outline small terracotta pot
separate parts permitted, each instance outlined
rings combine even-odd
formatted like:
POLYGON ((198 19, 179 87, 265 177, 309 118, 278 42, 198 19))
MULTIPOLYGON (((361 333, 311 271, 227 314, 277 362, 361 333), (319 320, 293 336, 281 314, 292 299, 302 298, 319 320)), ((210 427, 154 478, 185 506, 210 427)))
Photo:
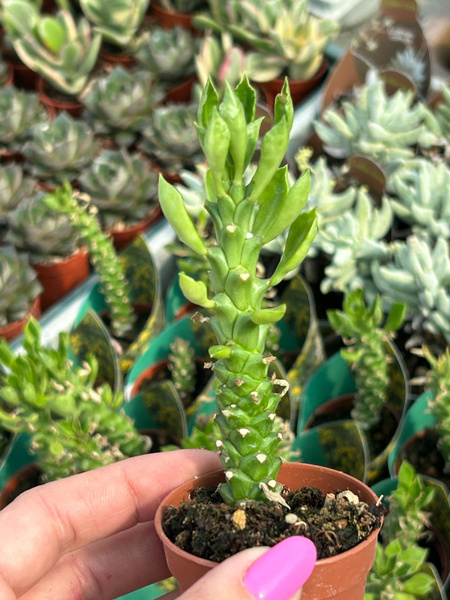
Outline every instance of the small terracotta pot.
POLYGON ((0 511, 13 501, 18 494, 18 490, 22 492, 32 488, 42 472, 37 463, 33 462, 22 468, 10 477, 0 493, 0 511))
POLYGON ((27 66, 18 60, 8 60, 7 62, 8 66, 12 72, 13 76, 13 81, 16 88, 30 90, 35 90, 37 85, 37 81, 39 77, 37 73, 33 71, 27 66))
POLYGON ((19 163, 23 163, 25 162, 25 158, 21 153, 8 150, 5 148, 0 150, 0 163, 5 163, 5 162, 9 163, 12 162, 19 163))
POLYGON ((152 211, 146 219, 144 219, 135 225, 119 229, 110 228, 106 231, 111 235, 116 250, 120 250, 127 246, 135 237, 146 232, 151 226, 159 220, 162 215, 162 211, 159 203, 152 211))
POLYGON ((71 256, 52 263, 36 263, 32 264, 44 289, 41 298, 41 307, 44 311, 56 302, 74 288, 85 280, 89 275, 89 257, 87 249, 83 248, 78 250, 71 256))
POLYGON ((150 9, 151 14, 161 26, 167 29, 171 29, 177 26, 179 26, 192 31, 196 31, 193 25, 192 15, 168 10, 155 2, 152 2, 150 9))
MULTIPOLYGON (((327 73, 328 67, 328 60, 324 57, 321 66, 314 76, 306 80, 295 80, 289 79, 289 83, 292 100, 294 105, 299 103, 301 101, 318 86, 327 73)), ((273 109, 276 95, 281 92, 284 82, 284 77, 280 77, 268 82, 257 82, 256 85, 265 93, 267 104, 273 109)))
POLYGON ((169 88, 164 99, 165 102, 177 102, 181 103, 186 102, 190 102, 191 98, 192 90, 194 84, 197 80, 196 75, 193 75, 185 81, 173 87, 169 88))
MULTIPOLYGON (((379 530, 375 530, 367 539, 348 551, 333 557, 319 560, 310 578, 303 587, 302 600, 363 600, 367 575, 374 561, 376 545, 379 530)), ((177 506, 184 500, 189 499, 191 490, 203 486, 213 486, 225 481, 223 471, 217 471, 190 481, 173 491, 161 502, 155 517, 156 531, 164 546, 167 563, 172 574, 178 581, 182 593, 211 569, 218 563, 194 556, 180 549, 167 538, 162 529, 163 514, 168 506, 177 506)), ((326 493, 338 490, 350 490, 362 500, 370 505, 376 503, 378 499, 375 493, 363 483, 346 474, 320 466, 298 463, 284 463, 281 468, 278 481, 295 491, 303 486, 316 487, 326 493)))
POLYGON ((43 104, 57 113, 62 111, 66 111, 74 117, 80 117, 84 107, 83 104, 76 99, 69 96, 66 97, 66 99, 62 99, 63 95, 61 93, 61 98, 53 98, 47 94, 46 90, 51 86, 42 77, 38 77, 36 86, 38 93, 38 97, 43 104))
POLYGON ((136 60, 133 56, 124 54, 119 51, 117 52, 112 52, 107 49, 102 47, 100 50, 100 56, 106 65, 111 65, 112 67, 121 66, 127 69, 131 69, 136 64, 136 60))
POLYGON ((8 341, 12 340, 16 337, 21 334, 30 316, 36 317, 34 318, 38 319, 41 313, 40 304, 40 296, 38 296, 33 302, 31 306, 30 311, 27 316, 23 319, 11 323, 0 329, 0 339, 4 338, 8 341))

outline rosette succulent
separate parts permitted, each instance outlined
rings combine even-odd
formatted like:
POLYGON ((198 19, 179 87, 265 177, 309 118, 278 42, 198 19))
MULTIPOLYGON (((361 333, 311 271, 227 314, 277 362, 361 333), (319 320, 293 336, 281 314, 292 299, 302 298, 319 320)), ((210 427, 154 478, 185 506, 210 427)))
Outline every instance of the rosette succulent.
POLYGON ((0 90, 0 143, 4 145, 9 151, 19 151, 29 136, 32 126, 39 123, 45 122, 50 120, 50 115, 42 103, 41 104, 36 93, 18 90, 12 86, 8 86, 0 90))
POLYGON ((37 279, 37 275, 29 263, 28 255, 23 253, 18 253, 13 246, 0 246, 0 328, 14 322, 25 318, 29 313, 32 304, 42 291, 42 287, 37 279))
POLYGON ((22 200, 34 195, 35 180, 25 175, 21 166, 13 163, 0 166, 0 224, 4 224, 7 220, 10 212, 16 208, 22 200))
POLYGON ((78 175, 80 170, 91 162, 97 151, 99 146, 94 137, 94 133, 88 124, 80 120, 76 120, 67 113, 63 112, 58 115, 54 121, 47 123, 41 123, 34 125, 31 131, 31 138, 23 147, 22 151, 28 161, 28 168, 34 176, 43 179, 59 182, 66 180, 73 181, 78 175))
POLYGON ((26 0, 4 0, 2 7, 2 21, 20 59, 32 70, 38 73, 60 92, 70 95, 79 94, 85 86, 97 60, 101 42, 101 34, 92 32, 90 23, 82 17, 77 23, 69 10, 62 10, 54 15, 43 16, 33 2, 26 0))
POLYGON ((194 61, 196 50, 196 41, 191 32, 178 26, 171 29, 155 27, 144 33, 139 40, 135 54, 137 60, 143 68, 148 70, 161 80, 170 83, 178 82, 193 74, 195 67, 194 61))
POLYGON ((148 123, 152 116, 156 106, 164 96, 162 89, 158 86, 154 77, 151 73, 140 70, 136 71, 131 71, 118 66, 108 74, 94 79, 88 86, 81 97, 81 101, 87 109, 86 118, 92 122, 97 133, 104 134, 114 138, 119 144, 130 145, 144 126, 148 123))
POLYGON ((249 185, 244 184, 243 175, 254 154, 258 139, 260 121, 255 121, 256 94, 245 78, 234 90, 226 84, 223 102, 210 82, 204 89, 198 110, 197 127, 208 166, 206 178, 207 201, 205 207, 214 223, 216 243, 209 245, 199 235, 187 211, 180 193, 160 176, 160 201, 164 214, 183 243, 208 259, 211 268, 212 298, 208 294, 206 285, 180 273, 180 285, 187 299, 210 310, 213 314, 211 324, 218 342, 208 350, 214 363, 212 369, 219 381, 216 394, 219 409, 216 418, 222 437, 218 442, 226 480, 219 490, 225 502, 232 505, 240 501, 278 499, 281 486, 275 481, 282 461, 274 453, 282 435, 274 432, 273 423, 281 394, 274 393, 273 382, 268 374, 271 357, 265 357, 265 341, 270 324, 281 319, 286 309, 285 305, 267 307, 263 303, 266 292, 280 281, 302 261, 316 232, 316 211, 302 213, 309 188, 309 173, 305 174, 290 188, 286 168, 279 167, 287 148, 293 120, 293 107, 287 82, 275 100, 274 125, 262 139, 260 161, 249 185), (268 280, 257 276, 257 264, 263 245, 277 236, 290 226, 285 249, 272 276, 268 280))
POLYGON ((186 105, 171 104, 156 108, 150 124, 141 131, 143 138, 138 147, 155 160, 157 164, 171 172, 175 172, 184 168, 192 168, 203 159, 195 125, 196 109, 195 105, 186 105))
POLYGON ((141 24, 150 2, 150 0, 116 0, 112 3, 111 0, 80 0, 80 5, 83 12, 90 22, 94 24, 96 32, 100 33, 104 40, 113 44, 121 47, 129 45, 132 41, 141 24))
POLYGON ((122 149, 118 151, 104 150, 79 177, 81 189, 90 197, 91 204, 98 208, 100 221, 105 228, 114 227, 118 222, 133 225, 146 218, 157 203, 157 174, 151 168, 151 164, 138 153, 131 154, 122 149))

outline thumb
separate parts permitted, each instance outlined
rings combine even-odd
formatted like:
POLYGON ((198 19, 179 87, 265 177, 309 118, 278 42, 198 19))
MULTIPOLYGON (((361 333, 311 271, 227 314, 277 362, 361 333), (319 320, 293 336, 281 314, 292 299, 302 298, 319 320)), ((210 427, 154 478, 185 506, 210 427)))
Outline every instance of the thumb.
POLYGON ((262 547, 251 548, 243 551, 231 557, 210 571, 190 588, 180 596, 179 600, 241 600, 296 600, 300 598, 301 588, 313 571, 317 556, 315 545, 312 541, 304 537, 294 536, 285 539, 272 548, 262 547))

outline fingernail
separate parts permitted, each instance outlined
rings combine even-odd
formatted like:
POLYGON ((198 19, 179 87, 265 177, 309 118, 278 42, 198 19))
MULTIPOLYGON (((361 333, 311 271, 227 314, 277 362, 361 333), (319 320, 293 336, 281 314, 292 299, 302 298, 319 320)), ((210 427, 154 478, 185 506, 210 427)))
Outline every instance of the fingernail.
POLYGON ((312 573, 317 557, 316 547, 312 541, 304 537, 294 536, 285 539, 269 550, 255 562, 251 566, 244 577, 244 585, 257 600, 289 600, 304 584, 312 573))

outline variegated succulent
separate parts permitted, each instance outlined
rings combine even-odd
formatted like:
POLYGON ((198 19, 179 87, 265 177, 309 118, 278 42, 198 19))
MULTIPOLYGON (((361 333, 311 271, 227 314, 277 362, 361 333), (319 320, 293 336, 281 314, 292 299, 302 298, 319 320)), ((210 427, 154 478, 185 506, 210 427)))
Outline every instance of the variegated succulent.
POLYGON ((50 120, 50 114, 44 106, 39 100, 37 93, 19 90, 12 86, 8 86, 0 90, 0 143, 6 147, 9 151, 20 151, 24 143, 29 137, 32 126, 36 124, 45 122, 50 120))
POLYGON ((59 182, 66 180, 73 181, 78 175, 80 170, 88 164, 97 153, 99 145, 94 137, 94 133, 87 123, 73 118, 67 112, 62 112, 50 123, 41 123, 34 125, 31 131, 31 138, 23 147, 22 151, 28 161, 28 167, 32 174, 39 178, 59 182))
POLYGON ((71 256, 80 244, 78 233, 67 216, 56 212, 50 209, 45 202, 46 193, 38 191, 38 193, 22 200, 18 207, 9 215, 9 230, 4 240, 14 245, 17 249, 29 253, 32 263, 46 263, 54 260, 71 256))
POLYGON ((369 71, 366 83, 356 90, 352 100, 344 100, 339 108, 332 106, 326 109, 320 121, 315 121, 315 130, 329 153, 341 157, 347 157, 353 154, 360 154, 370 157, 379 163, 390 176, 404 161, 412 158, 415 154, 417 143, 425 148, 434 145, 438 141, 435 134, 430 132, 425 122, 426 109, 420 102, 414 104, 414 95, 412 91, 397 90, 391 97, 387 93, 384 81, 373 71, 369 71))
POLYGON ((34 194, 35 180, 25 175, 21 166, 14 163, 0 166, 0 224, 4 224, 7 220, 9 213, 15 209, 23 199, 26 199, 34 194))
POLYGON ((153 171, 149 162, 138 153, 131 154, 123 149, 118 151, 104 150, 82 173, 79 180, 82 191, 88 194, 92 204, 98 208, 100 221, 105 228, 115 227, 119 222, 128 225, 133 225, 146 218, 157 203, 157 173, 153 171))
POLYGON ((101 34, 92 32, 90 23, 84 18, 76 21, 69 10, 61 10, 55 15, 43 16, 33 2, 26 0, 5 0, 2 5, 2 21, 19 57, 29 68, 38 73, 60 92, 70 95, 79 94, 85 86, 97 60, 101 42, 101 34))
POLYGON ((443 337, 448 345, 450 341, 450 260, 449 241, 441 236, 435 241, 430 241, 416 235, 410 235, 405 242, 393 242, 392 247, 392 260, 386 265, 374 260, 371 267, 372 278, 377 289, 382 295, 384 301, 387 305, 397 301, 402 301, 407 303, 413 330, 420 334, 424 330, 443 337))
POLYGON ((18 253, 16 249, 12 246, 0 246, 0 328, 14 322, 25 318, 29 312, 32 304, 42 291, 42 287, 37 279, 37 275, 29 263, 28 255, 23 253, 18 253))
POLYGON ((413 228, 413 232, 418 232, 436 238, 440 236, 450 240, 450 170, 444 162, 436 164, 422 158, 409 162, 407 166, 400 169, 392 176, 391 185, 396 194, 397 198, 392 200, 392 206, 396 214, 413 228))
POLYGON ((145 32, 139 39, 135 56, 140 65, 152 73, 161 80, 170 83, 183 80, 194 73, 195 67, 196 41, 191 32, 178 26, 171 29, 155 27, 145 32))
POLYGON ((81 100, 87 109, 86 118, 92 122, 97 133, 105 134, 114 139, 120 144, 128 146, 134 141, 137 135, 151 118, 156 106, 164 96, 162 89, 158 86, 154 77, 151 73, 140 70, 131 71, 119 66, 106 75, 92 80, 81 96, 81 100))
POLYGON ((111 0, 80 0, 80 5, 83 12, 90 22, 95 25, 95 30, 100 33, 104 40, 117 46, 122 47, 129 45, 133 40, 141 24, 150 2, 150 0, 116 0, 112 3, 111 0))
POLYGON ((195 164, 202 161, 203 157, 194 122, 196 118, 196 105, 185 105, 169 104, 157 108, 149 125, 141 132, 143 137, 139 146, 141 150, 150 156, 163 168, 171 172, 176 172, 184 168, 193 168, 195 164))

